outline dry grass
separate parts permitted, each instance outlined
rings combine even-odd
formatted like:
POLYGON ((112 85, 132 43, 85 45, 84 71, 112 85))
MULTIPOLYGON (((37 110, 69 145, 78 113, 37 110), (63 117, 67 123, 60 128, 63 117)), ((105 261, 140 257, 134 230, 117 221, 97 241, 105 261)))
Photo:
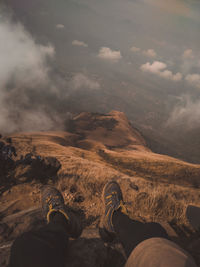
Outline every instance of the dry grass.
POLYGON ((106 162, 113 166, 114 168, 131 176, 134 175, 138 175, 152 181, 165 182, 163 183, 172 184, 183 185, 196 188, 200 187, 200 169, 199 165, 190 164, 170 157, 157 154, 149 152, 131 151, 119 151, 121 152, 105 150, 99 153, 100 157, 106 162))
POLYGON ((171 185, 167 186, 163 184, 157 184, 151 183, 138 181, 137 185, 141 184, 139 193, 132 193, 128 196, 127 201, 131 201, 131 205, 129 208, 131 216, 136 217, 142 217, 149 221, 162 221, 171 222, 179 224, 183 224, 187 225, 187 221, 185 216, 185 212, 187 205, 192 203, 196 205, 199 205, 200 194, 198 190, 194 189, 187 189, 181 186, 171 185))
MULTIPOLYGON (((145 146, 145 141, 140 134, 132 128, 128 121, 122 114, 114 112, 104 117, 100 116, 92 117, 92 120, 87 119, 88 113, 81 118, 77 116, 74 133, 59 132, 37 133, 27 133, 17 134, 12 136, 15 145, 19 156, 31 152, 46 157, 56 157, 62 165, 54 185, 60 189, 63 194, 66 203, 83 215, 83 219, 85 226, 94 227, 98 226, 103 209, 101 194, 103 187, 107 181, 114 179, 118 181, 121 187, 130 217, 143 221, 163 221, 168 222, 177 226, 188 226, 185 214, 185 210, 188 204, 200 205, 200 194, 199 190, 200 182, 200 165, 191 164, 166 156, 153 153, 145 146), (118 122, 113 124, 113 120, 109 120, 108 116, 112 117, 118 122), (106 124, 101 121, 105 119, 106 124)), ((6 210, 7 215, 36 205, 40 206, 40 183, 36 180, 31 183, 20 183, 13 187, 10 191, 8 189, 0 198, 0 204, 3 205, 16 199, 19 201, 6 210)), ((54 183, 50 178, 47 183, 54 183)), ((18 169, 22 174, 24 170, 18 169)))
POLYGON ((142 218, 148 221, 155 220, 174 221, 179 224, 187 224, 185 216, 185 209, 189 202, 198 205, 200 198, 199 190, 194 188, 194 181, 199 184, 197 178, 200 173, 200 169, 199 165, 193 165, 165 156, 160 155, 145 151, 123 150, 114 151, 106 149, 101 153, 97 150, 90 151, 75 147, 65 145, 69 137, 74 140, 71 134, 61 133, 50 133, 34 134, 35 135, 27 134, 24 139, 19 136, 13 138, 18 146, 24 153, 31 152, 34 147, 35 152, 44 156, 52 156, 57 158, 61 162, 62 167, 58 174, 59 179, 55 185, 61 190, 66 197, 66 201, 72 206, 82 208, 86 213, 86 217, 93 216, 98 217, 102 212, 101 190, 106 182, 112 179, 118 180, 124 193, 125 201, 129 203, 128 208, 131 217, 136 218, 142 218), (83 196, 84 201, 78 203, 74 201, 77 194, 83 196), (139 191, 137 192, 131 187, 131 183, 138 185, 139 191), (73 187, 77 188, 74 195, 69 191, 73 187))

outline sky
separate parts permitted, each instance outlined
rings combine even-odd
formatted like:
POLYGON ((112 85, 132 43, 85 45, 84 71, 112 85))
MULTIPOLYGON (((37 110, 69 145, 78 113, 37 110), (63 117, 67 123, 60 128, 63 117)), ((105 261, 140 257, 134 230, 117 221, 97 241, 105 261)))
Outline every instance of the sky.
POLYGON ((64 123, 71 113, 84 111, 107 112, 113 109, 117 109, 126 113, 128 117, 139 130, 156 138, 160 137, 167 138, 165 133, 174 130, 175 135, 182 131, 186 132, 200 128, 199 114, 200 110, 200 31, 200 2, 196 0, 103 0, 99 1, 95 0, 7 0, 4 5, 0 5, 0 34, 1 38, 0 47, 1 70, 0 79, 0 130, 4 132, 59 129, 64 129, 64 123))

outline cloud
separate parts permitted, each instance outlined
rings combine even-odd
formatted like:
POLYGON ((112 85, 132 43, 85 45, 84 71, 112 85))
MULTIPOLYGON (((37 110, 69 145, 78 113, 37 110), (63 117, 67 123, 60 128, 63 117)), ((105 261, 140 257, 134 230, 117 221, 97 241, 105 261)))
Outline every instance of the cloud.
POLYGON ((1 60, 0 69, 0 80, 1 86, 5 86, 11 76, 14 81, 18 82, 21 80, 22 83, 44 83, 48 78, 48 66, 46 63, 49 58, 53 58, 55 53, 53 46, 49 44, 45 46, 41 45, 35 43, 33 39, 27 31, 24 28, 21 24, 17 23, 14 26, 10 21, 6 20, 0 22, 0 33, 1 37, 0 48, 0 56, 1 60))
POLYGON ((97 78, 81 73, 72 73, 68 71, 63 71, 55 70, 55 58, 56 52, 52 44, 41 45, 37 42, 34 39, 21 23, 17 22, 13 23, 13 21, 7 13, 1 17, 0 24, 0 35, 2 39, 0 43, 0 57, 1 61, 0 68, 0 130, 1 134, 7 134, 13 132, 23 131, 58 130, 65 130, 67 121, 71 116, 69 109, 71 96, 76 104, 78 99, 79 108, 71 106, 70 111, 76 111, 82 108, 79 106, 87 100, 80 101, 79 95, 72 92, 79 89, 90 90, 95 90, 100 89, 100 84, 97 78))
POLYGON ((187 49, 183 52, 182 57, 181 72, 188 76, 189 73, 196 72, 198 68, 199 70, 200 64, 200 56, 198 52, 194 51, 191 49, 187 49))
POLYGON ((0 125, 1 133, 8 133, 16 131, 22 131, 59 129, 63 129, 64 127, 62 114, 58 114, 56 105, 59 93, 58 88, 62 88, 61 82, 52 77, 50 63, 54 60, 55 50, 51 44, 43 45, 36 43, 32 36, 28 33, 22 24, 17 22, 13 23, 8 14, 6 14, 1 17, 0 26, 0 34, 1 38, 0 47, 0 56, 1 60, 0 69, 0 125))
POLYGON ((165 63, 157 61, 155 61, 151 64, 148 62, 145 64, 141 66, 141 69, 144 71, 155 73, 159 73, 160 72, 168 66, 165 63))
POLYGON ((192 49, 188 49, 184 51, 183 55, 182 55, 184 59, 190 59, 194 58, 193 50, 192 49))
POLYGON ((134 46, 129 49, 133 52, 140 52, 142 50, 140 48, 136 47, 134 47, 134 46))
POLYGON ((72 43, 72 45, 77 46, 88 47, 88 44, 87 44, 82 41, 77 40, 73 40, 72 43))
POLYGON ((141 52, 143 55, 150 57, 156 57, 157 55, 154 49, 140 50, 142 49, 134 46, 130 48, 131 51, 135 53, 141 52))
POLYGON ((83 88, 90 89, 98 89, 100 88, 100 84, 96 81, 90 78, 84 74, 82 73, 78 73, 74 75, 71 82, 72 88, 77 89, 83 88))
POLYGON ((184 130, 187 131, 187 130, 196 128, 200 126, 200 120, 199 122, 200 112, 200 101, 198 100, 196 101, 192 100, 190 96, 188 95, 183 95, 183 96, 179 98, 180 103, 177 105, 175 107, 170 115, 170 116, 166 124, 167 127, 170 126, 172 127, 177 126, 181 127, 180 126, 184 127, 184 130))
POLYGON ((188 74, 185 78, 186 81, 190 84, 196 87, 200 88, 200 74, 188 74))
POLYGON ((154 61, 151 65, 148 61, 147 63, 142 65, 140 68, 142 71, 152 73, 166 79, 174 81, 178 81, 182 80, 182 74, 178 72, 179 73, 174 74, 170 71, 166 69, 167 67, 168 66, 164 63, 159 61, 154 61))
POLYGON ((145 50, 144 49, 143 54, 149 57, 156 57, 157 54, 156 53, 154 50, 155 49, 147 49, 149 50, 145 50))
POLYGON ((98 57, 104 59, 109 60, 115 62, 119 61, 122 58, 121 53, 120 51, 116 51, 109 49, 111 48, 105 47, 101 47, 99 51, 98 57))
POLYGON ((62 29, 66 27, 62 24, 57 24, 56 27, 58 29, 62 29))

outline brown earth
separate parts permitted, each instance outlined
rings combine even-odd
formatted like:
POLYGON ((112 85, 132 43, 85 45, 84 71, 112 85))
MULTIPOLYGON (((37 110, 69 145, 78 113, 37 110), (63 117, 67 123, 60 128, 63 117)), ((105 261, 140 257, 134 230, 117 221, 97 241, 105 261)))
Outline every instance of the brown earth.
POLYGON ((125 261, 122 248, 119 244, 104 244, 101 240, 98 233, 98 227, 102 210, 101 194, 104 184, 111 179, 116 179, 121 186, 130 217, 142 221, 155 221, 163 223, 171 237, 194 256, 200 267, 200 243, 198 235, 189 225, 185 216, 185 210, 188 204, 200 205, 200 165, 191 164, 171 157, 153 153, 146 145, 144 138, 131 125, 124 114, 120 112, 114 111, 108 114, 103 114, 82 113, 69 123, 67 132, 47 132, 17 133, 10 136, 17 151, 18 157, 29 153, 56 160, 62 165, 59 170, 53 167, 46 168, 47 163, 43 166, 36 162, 30 165, 19 164, 13 169, 7 171, 6 175, 0 174, 0 266, 6 266, 9 256, 10 247, 14 239, 21 233, 30 229, 36 229, 45 223, 41 215, 40 200, 40 188, 42 184, 54 184, 63 194, 66 204, 73 208, 81 217, 85 229, 80 239, 70 241, 69 253, 66 257, 67 266, 123 266, 125 261))

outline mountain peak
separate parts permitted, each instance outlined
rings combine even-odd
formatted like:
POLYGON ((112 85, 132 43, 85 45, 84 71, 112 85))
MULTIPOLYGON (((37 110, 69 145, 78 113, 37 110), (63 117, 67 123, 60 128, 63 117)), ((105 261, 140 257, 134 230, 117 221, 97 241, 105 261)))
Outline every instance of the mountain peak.
POLYGON ((84 140, 87 140, 87 143, 91 141, 92 143, 96 142, 108 148, 113 149, 121 148, 126 149, 144 150, 149 151, 147 147, 144 139, 139 132, 135 129, 133 127, 123 112, 113 110, 107 114, 92 113, 88 112, 84 112, 75 117, 72 122, 73 126, 73 133, 81 134, 83 138, 82 137, 81 143, 84 144, 84 140))

